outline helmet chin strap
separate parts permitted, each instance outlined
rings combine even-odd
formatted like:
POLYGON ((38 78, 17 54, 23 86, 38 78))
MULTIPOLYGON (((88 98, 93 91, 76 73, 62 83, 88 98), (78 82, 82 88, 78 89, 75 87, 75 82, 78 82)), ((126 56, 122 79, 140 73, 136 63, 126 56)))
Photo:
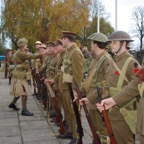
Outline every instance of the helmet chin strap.
POLYGON ((116 56, 118 53, 121 49, 123 44, 120 44, 120 46, 116 52, 115 53, 116 56))

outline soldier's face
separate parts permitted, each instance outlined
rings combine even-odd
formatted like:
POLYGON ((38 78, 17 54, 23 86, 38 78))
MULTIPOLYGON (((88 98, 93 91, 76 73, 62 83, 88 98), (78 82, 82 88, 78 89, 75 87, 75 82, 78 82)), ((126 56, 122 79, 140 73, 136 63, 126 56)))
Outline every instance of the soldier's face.
POLYGON ((91 51, 94 52, 95 50, 96 45, 92 40, 91 42, 91 51))
POLYGON ((35 44, 35 48, 38 49, 40 45, 41 44, 35 44))
POLYGON ((109 43, 110 49, 111 47, 111 52, 114 53, 116 53, 120 47, 120 41, 112 41, 109 43))
POLYGON ((62 43, 64 47, 67 47, 67 38, 65 37, 63 38, 62 39, 62 43))
POLYGON ((39 52, 41 53, 45 51, 45 48, 39 48, 39 52))

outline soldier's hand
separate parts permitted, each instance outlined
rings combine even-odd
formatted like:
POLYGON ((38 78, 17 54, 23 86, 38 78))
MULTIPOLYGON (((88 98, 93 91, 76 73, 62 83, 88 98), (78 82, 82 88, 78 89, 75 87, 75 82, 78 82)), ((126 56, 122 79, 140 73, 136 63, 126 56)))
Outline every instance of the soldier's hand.
POLYGON ((48 79, 44 79, 44 80, 45 85, 48 81, 48 79))
POLYGON ((107 110, 111 108, 115 105, 116 105, 115 100, 114 102, 113 98, 108 98, 103 100, 102 99, 101 103, 97 103, 96 105, 98 110, 101 112, 105 109, 107 110))
POLYGON ((50 85, 54 84, 56 82, 52 79, 49 79, 48 81, 50 85))
POLYGON ((46 84, 47 82, 51 85, 54 84, 55 81, 52 79, 45 79, 44 83, 46 84))
POLYGON ((78 100, 78 95, 76 91, 74 90, 73 89, 74 98, 73 102, 76 102, 74 101, 78 100))
POLYGON ((83 105, 83 101, 86 105, 89 104, 89 100, 86 98, 82 98, 80 101, 79 99, 80 105, 83 105))

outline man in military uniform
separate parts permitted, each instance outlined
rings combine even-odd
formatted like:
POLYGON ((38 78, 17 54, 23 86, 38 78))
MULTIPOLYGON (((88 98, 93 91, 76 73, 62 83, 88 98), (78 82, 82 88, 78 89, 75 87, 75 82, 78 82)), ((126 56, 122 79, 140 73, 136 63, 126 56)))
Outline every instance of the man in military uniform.
POLYGON ((10 88, 10 94, 14 96, 14 98, 10 105, 9 104, 9 108, 13 108, 15 110, 19 110, 19 108, 17 108, 15 104, 21 95, 22 97, 22 110, 21 114, 27 116, 31 116, 34 114, 27 110, 27 97, 30 92, 26 77, 26 73, 27 73, 29 69, 29 64, 28 66, 27 60, 32 59, 36 59, 41 57, 41 56, 46 53, 40 54, 29 54, 25 52, 25 50, 27 47, 27 45, 28 41, 24 38, 17 40, 17 45, 19 48, 16 52, 14 56, 14 60, 15 68, 12 73, 13 74, 11 87, 10 88))
MULTIPOLYGON (((106 77, 106 73, 108 69, 108 67, 112 59, 110 55, 105 51, 105 47, 106 49, 108 39, 107 36, 101 33, 94 33, 87 38, 90 40, 91 40, 91 52, 92 50, 94 54, 93 57, 91 64, 88 70, 88 75, 81 89, 81 93, 82 91, 83 95, 85 95, 89 96, 90 95, 95 95, 95 93, 93 93, 95 90, 96 86, 101 86, 106 77)), ((102 141, 102 143, 106 143, 107 139, 107 130, 102 121, 102 119, 95 105, 90 104, 88 105, 89 111, 89 113, 91 117, 93 123, 95 127, 95 131, 97 132, 97 130, 102 137, 101 139, 102 141)))
MULTIPOLYGON (((129 34, 123 31, 115 31, 110 35, 109 40, 112 53, 116 54, 115 55, 114 60, 110 65, 106 76, 106 81, 104 84, 103 89, 102 87, 103 98, 107 97, 112 96, 118 92, 123 88, 131 81, 133 76, 134 76, 135 66, 138 65, 137 61, 129 54, 127 50, 127 44, 128 46, 129 42, 134 41, 130 38, 129 34)), ((124 111, 122 111, 117 107, 113 107, 113 109, 112 110, 108 112, 108 114, 111 124, 116 140, 118 144, 134 144, 134 139, 132 131, 128 121, 127 122, 124 116, 124 111)), ((124 107, 127 111, 127 113, 132 110, 135 110, 134 104, 136 103, 132 101, 130 104, 124 107)), ((95 95, 91 96, 89 96, 88 99, 83 100, 87 103, 90 101, 93 105, 94 104, 97 96, 95 95)))
MULTIPOLYGON (((68 132, 65 134, 58 137, 61 138, 66 138, 70 136, 71 134, 69 133, 73 133, 73 138, 70 142, 69 144, 76 144, 78 139, 77 129, 77 125, 75 117, 75 114, 72 106, 72 102, 69 91, 68 90, 67 80, 66 79, 68 74, 68 78, 72 77, 72 81, 75 80, 80 87, 83 77, 83 55, 81 51, 75 43, 74 41, 76 34, 72 32, 67 31, 63 31, 62 34, 62 42, 63 46, 67 49, 67 52, 65 56, 64 57, 62 68, 61 67, 62 72, 60 77, 61 85, 61 90, 63 94, 63 99, 65 99, 65 106, 67 110, 66 114, 68 118, 67 122, 68 126, 68 132)), ((73 88, 75 87, 73 84, 73 88)))
MULTIPOLYGON (((65 54, 66 54, 66 48, 64 48, 62 44, 62 40, 61 39, 57 39, 57 43, 56 41, 58 56, 57 63, 55 67, 55 77, 54 75, 53 79, 49 79, 48 81, 49 83, 55 85, 53 86, 56 92, 56 94, 58 97, 57 96, 59 103, 58 102, 59 106, 60 110, 61 109, 61 105, 64 110, 64 122, 63 120, 64 125, 66 125, 67 117, 66 112, 65 114, 66 108, 64 106, 64 102, 63 95, 61 89, 61 84, 59 78, 60 80, 60 74, 61 68, 65 54)), ((56 124, 58 125, 57 122, 56 124)))
POLYGON ((91 53, 89 52, 87 47, 88 45, 87 44, 83 44, 81 49, 85 59, 91 59, 92 57, 91 53))
MULTIPOLYGON (((33 80, 34 90, 33 96, 36 96, 38 100, 40 98, 40 94, 38 90, 39 89, 39 85, 36 79, 35 80, 34 72, 38 71, 40 64, 41 66, 41 61, 38 57, 37 59, 34 59, 30 60, 31 66, 31 72, 33 69, 32 76, 33 80)), ((33 54, 39 54, 39 47, 43 44, 39 41, 37 41, 34 43, 35 49, 35 53, 33 54)))
POLYGON ((143 97, 144 91, 144 68, 142 68, 136 73, 136 77, 124 88, 119 92, 116 94, 111 98, 105 99, 101 101, 101 104, 97 104, 97 108, 101 111, 100 112, 104 110, 104 106, 103 108, 104 105, 106 110, 107 110, 111 108, 116 105, 119 107, 122 107, 128 103, 132 100, 136 98, 139 99, 137 114, 137 118, 136 127, 137 133, 139 133, 141 137, 140 138, 141 144, 143 144, 144 142, 144 101, 143 97))

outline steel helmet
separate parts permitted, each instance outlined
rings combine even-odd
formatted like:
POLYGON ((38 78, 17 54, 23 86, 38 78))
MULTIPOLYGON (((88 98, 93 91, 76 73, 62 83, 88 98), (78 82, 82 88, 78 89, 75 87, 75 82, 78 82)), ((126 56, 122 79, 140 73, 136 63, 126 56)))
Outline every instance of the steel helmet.
POLYGON ((17 46, 20 47, 21 47, 27 44, 28 42, 29 41, 25 38, 22 38, 17 41, 17 46))
POLYGON ((87 38, 88 39, 94 41, 103 43, 107 43, 108 39, 107 36, 101 33, 94 33, 87 38))
POLYGON ((108 38, 108 41, 123 41, 132 42, 133 41, 128 33, 124 31, 117 31, 113 32, 108 38))

